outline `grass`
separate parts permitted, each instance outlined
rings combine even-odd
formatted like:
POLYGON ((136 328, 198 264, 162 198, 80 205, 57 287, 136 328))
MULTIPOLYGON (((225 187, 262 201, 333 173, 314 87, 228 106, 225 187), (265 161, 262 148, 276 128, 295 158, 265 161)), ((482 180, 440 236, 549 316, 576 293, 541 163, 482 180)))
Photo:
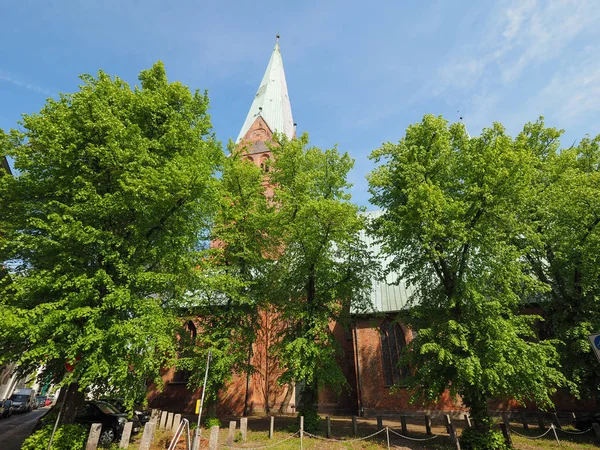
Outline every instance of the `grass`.
MULTIPOLYGON (((340 418, 332 419, 332 433, 340 440, 328 441, 305 436, 303 440, 303 448, 307 450, 382 450, 387 449, 386 436, 385 432, 367 440, 348 442, 343 441, 353 439, 346 419, 340 418)), ((275 431, 273 439, 269 439, 265 418, 250 418, 246 443, 242 443, 239 437, 239 430, 237 430, 233 448, 251 448, 281 443, 273 447, 276 450, 300 450, 300 438, 296 436, 285 442, 281 442, 293 433, 286 430, 294 420, 284 420, 278 417, 276 421, 279 431, 275 431)), ((552 430, 542 438, 534 440, 511 433, 515 450, 542 450, 551 449, 574 450, 600 450, 600 444, 594 443, 594 436, 592 432, 582 435, 570 435, 557 430, 560 446, 556 441, 552 430)), ((416 442, 396 437, 390 433, 390 448, 398 450, 455 450, 442 424, 433 425, 433 433, 441 436, 428 442, 416 442)), ((172 432, 157 430, 151 450, 163 450, 167 448, 172 438, 172 432)), ((422 425, 408 423, 408 435, 417 438, 427 438, 422 425)), ((359 426, 359 435, 366 436, 376 431, 376 425, 364 420, 359 426)), ((524 430, 518 424, 511 424, 511 428, 522 434, 533 437, 542 434, 538 429, 524 430)), ((219 449, 227 442, 228 428, 224 425, 219 431, 219 449)), ((201 449, 207 449, 210 430, 203 430, 201 449)), ((398 423, 384 421, 384 426, 389 426, 396 431, 401 431, 398 423)), ((185 450, 184 440, 182 438, 176 450, 185 450)), ((139 441, 130 445, 129 450, 137 450, 139 441)), ((325 436, 324 426, 318 435, 325 436)), ((566 427, 565 431, 576 431, 575 429, 566 427)))

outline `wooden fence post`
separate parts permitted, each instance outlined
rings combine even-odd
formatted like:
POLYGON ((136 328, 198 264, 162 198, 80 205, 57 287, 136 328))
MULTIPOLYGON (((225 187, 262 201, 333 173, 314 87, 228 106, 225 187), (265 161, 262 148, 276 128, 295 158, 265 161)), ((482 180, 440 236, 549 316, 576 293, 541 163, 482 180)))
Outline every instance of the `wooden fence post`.
POLYGON ((167 430, 171 430, 172 428, 173 417, 173 413, 171 412, 169 412, 167 416, 167 420, 165 426, 165 427, 167 430))
POLYGON ((432 423, 431 422, 431 418, 429 415, 425 415, 425 420, 426 434, 430 436, 432 435, 431 427, 432 423))
POLYGON ((455 445, 457 450, 460 450, 460 445, 458 437, 455 426, 451 420, 449 415, 445 415, 446 420, 448 424, 448 428, 450 436, 452 441, 455 445))
POLYGON ((127 422, 124 427, 121 437, 119 445, 119 448, 123 448, 127 449, 129 445, 130 438, 132 430, 133 422, 127 422))
POLYGON ((331 438, 331 425, 330 416, 326 416, 326 436, 327 438, 331 438))
POLYGON ((377 430, 379 431, 383 429, 383 420, 382 416, 377 416, 377 430))
POLYGON ((229 423, 229 427, 226 445, 228 446, 232 446, 234 442, 236 426, 236 421, 230 421, 229 423))
POLYGON ((357 416, 352 416, 352 420, 353 436, 356 437, 357 437, 358 434, 357 429, 357 416))
POLYGON ((300 416, 299 421, 300 419, 300 446, 301 450, 303 450, 303 443, 304 425, 304 416, 300 416))
POLYGON ((554 424, 556 428, 561 429, 562 429, 562 427, 557 414, 556 412, 552 414, 552 419, 554 424))
POLYGON ((520 414, 523 427, 524 430, 529 430, 529 428, 526 416, 524 412, 521 412, 520 414))
POLYGON ((102 427, 102 423, 93 423, 90 429, 86 446, 85 450, 95 450, 97 449, 100 436, 102 427))
POLYGON ((173 420, 173 422, 171 428, 172 431, 176 431, 178 429, 181 422, 181 414, 175 414, 173 420))
POLYGON ((153 439, 156 426, 156 422, 151 421, 146 423, 142 437, 140 445, 139 450, 149 450, 153 439))
POLYGON ((212 426, 210 430, 210 436, 208 450, 217 450, 218 446, 219 430, 219 426, 212 426))
POLYGON ((538 425, 542 431, 546 430, 546 426, 544 423, 544 415, 540 412, 538 412, 537 417, 538 421, 538 425))
POLYGON ((446 428, 448 434, 451 434, 451 425, 452 423, 449 415, 445 413, 444 417, 444 421, 446 428))
POLYGON ((467 428, 471 428, 472 426, 470 418, 468 414, 466 414, 464 415, 465 427, 467 428))
POLYGON ((600 424, 594 422, 593 424, 592 422, 592 427, 596 436, 597 439, 600 440, 600 424))
POLYGON ((245 443, 247 438, 248 418, 244 417, 240 419, 240 433, 241 431, 242 442, 245 443))
POLYGON ((273 439, 274 431, 274 424, 275 416, 271 416, 270 419, 269 437, 269 439, 273 439))
POLYGON ((159 429, 163 429, 166 427, 167 419, 168 412, 164 411, 162 411, 160 420, 159 429))
POLYGON ((402 434, 405 435, 407 435, 407 428, 406 415, 405 417, 404 415, 400 417, 401 421, 402 434))
POLYGON ((507 424, 507 422, 504 422, 499 424, 505 441, 509 448, 512 448, 513 446, 509 428, 507 424))

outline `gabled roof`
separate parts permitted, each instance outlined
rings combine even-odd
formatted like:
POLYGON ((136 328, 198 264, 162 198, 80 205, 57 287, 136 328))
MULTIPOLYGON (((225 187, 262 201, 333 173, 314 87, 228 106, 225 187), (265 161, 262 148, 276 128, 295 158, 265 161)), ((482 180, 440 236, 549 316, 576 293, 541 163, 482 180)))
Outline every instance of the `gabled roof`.
MULTIPOLYGON (((414 289, 406 284, 400 273, 391 273, 386 276, 385 281, 377 279, 373 279, 372 283, 371 298, 372 304, 375 312, 396 312, 404 310, 409 307, 409 300, 414 291, 414 289)), ((379 259, 383 269, 386 269, 393 259, 392 257, 383 255, 381 245, 369 234, 364 229, 360 233, 360 238, 367 246, 374 257, 379 259)), ((369 221, 382 215, 384 211, 373 211, 363 213, 369 221)))
POLYGON ((294 135, 294 124, 281 54, 279 44, 277 42, 258 90, 248 113, 245 122, 235 142, 239 142, 246 134, 259 115, 261 116, 272 132, 279 132, 284 133, 290 140, 294 135))

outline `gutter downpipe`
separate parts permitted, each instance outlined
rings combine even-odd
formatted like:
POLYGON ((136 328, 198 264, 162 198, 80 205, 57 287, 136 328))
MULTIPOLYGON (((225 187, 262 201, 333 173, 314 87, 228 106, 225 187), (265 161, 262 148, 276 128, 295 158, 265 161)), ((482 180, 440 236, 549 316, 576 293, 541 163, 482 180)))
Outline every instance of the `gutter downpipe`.
POLYGON ((362 395, 362 388, 361 373, 360 368, 358 339, 356 319, 355 318, 353 329, 355 349, 355 361, 357 376, 357 383, 358 405, 358 414, 361 418, 364 414, 362 395))

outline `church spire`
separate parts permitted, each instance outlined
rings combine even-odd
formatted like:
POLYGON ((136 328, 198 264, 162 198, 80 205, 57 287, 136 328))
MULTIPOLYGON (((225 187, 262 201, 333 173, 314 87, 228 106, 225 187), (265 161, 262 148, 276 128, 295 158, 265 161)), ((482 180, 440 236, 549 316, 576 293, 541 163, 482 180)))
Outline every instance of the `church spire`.
POLYGON ((281 53, 279 45, 279 35, 277 35, 276 44, 264 75, 241 130, 236 141, 239 142, 244 138, 254 123, 259 117, 262 118, 269 128, 271 133, 278 132, 284 133, 290 139, 295 135, 294 125, 281 53))

